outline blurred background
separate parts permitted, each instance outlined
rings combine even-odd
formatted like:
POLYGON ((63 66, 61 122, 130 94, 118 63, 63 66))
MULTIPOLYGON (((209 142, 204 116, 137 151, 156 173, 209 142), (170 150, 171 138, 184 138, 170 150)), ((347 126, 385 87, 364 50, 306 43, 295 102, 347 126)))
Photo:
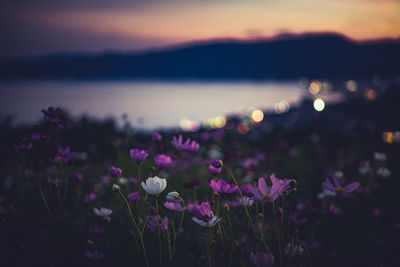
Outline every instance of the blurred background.
MULTIPOLYGON (((17 125, 36 122, 40 117, 39 109, 53 105, 62 107, 75 117, 86 115, 97 119, 114 118, 121 127, 124 123, 121 115, 128 116, 133 127, 144 130, 177 127, 187 131, 196 131, 203 127, 213 128, 224 127, 229 116, 248 117, 256 110, 282 114, 306 102, 320 112, 331 104, 355 98, 374 100, 386 90, 400 83, 400 2, 396 0, 373 1, 369 0, 309 0, 291 1, 253 0, 249 1, 235 0, 168 0, 133 1, 77 0, 56 1, 44 0, 30 1, 22 0, 6 1, 1 2, 0 31, 2 38, 0 45, 0 113, 3 119, 12 117, 13 123, 17 125)), ((258 122, 264 119, 258 115, 258 122)))

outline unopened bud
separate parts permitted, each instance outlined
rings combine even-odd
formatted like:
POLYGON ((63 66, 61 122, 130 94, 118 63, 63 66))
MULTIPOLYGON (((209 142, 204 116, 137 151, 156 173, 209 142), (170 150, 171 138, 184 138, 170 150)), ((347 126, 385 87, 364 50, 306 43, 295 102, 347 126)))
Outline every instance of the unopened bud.
POLYGON ((119 192, 120 190, 120 186, 116 184, 113 184, 112 188, 113 192, 119 192))

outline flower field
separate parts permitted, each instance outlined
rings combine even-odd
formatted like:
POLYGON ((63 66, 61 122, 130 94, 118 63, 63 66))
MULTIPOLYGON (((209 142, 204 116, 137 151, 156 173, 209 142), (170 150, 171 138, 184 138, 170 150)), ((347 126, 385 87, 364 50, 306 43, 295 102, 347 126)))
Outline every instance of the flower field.
POLYGON ((249 132, 244 133, 236 130, 239 123, 233 119, 223 127, 192 132, 182 132, 174 129, 150 133, 137 131, 128 126, 119 130, 111 120, 99 121, 84 118, 73 121, 63 109, 51 107, 43 110, 44 120, 30 128, 13 128, 2 122, 2 161, 0 187, 0 241, 3 266, 398 266, 400 221, 399 216, 399 168, 400 153, 397 132, 354 130, 333 131, 313 124, 303 128, 285 128, 277 124, 255 123, 249 132))

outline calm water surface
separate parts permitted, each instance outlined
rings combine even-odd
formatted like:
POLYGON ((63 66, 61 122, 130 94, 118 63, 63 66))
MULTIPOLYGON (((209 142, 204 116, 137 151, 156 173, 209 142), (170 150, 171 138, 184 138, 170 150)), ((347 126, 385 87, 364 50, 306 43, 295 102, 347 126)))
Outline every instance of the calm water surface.
POLYGON ((202 120, 210 117, 229 114, 242 111, 250 107, 255 107, 271 109, 276 102, 285 101, 296 104, 304 94, 304 90, 298 87, 297 83, 293 82, 276 83, 272 82, 255 83, 249 82, 170 82, 106 81, 67 81, 40 81, 26 82, 0 82, 0 115, 9 114, 13 115, 17 123, 27 123, 36 121, 42 117, 40 110, 45 107, 52 106, 58 106, 62 107, 75 116, 84 114, 97 118, 115 117, 121 124, 121 115, 126 112, 130 121, 134 126, 147 129, 176 126, 182 118, 193 120, 202 120))

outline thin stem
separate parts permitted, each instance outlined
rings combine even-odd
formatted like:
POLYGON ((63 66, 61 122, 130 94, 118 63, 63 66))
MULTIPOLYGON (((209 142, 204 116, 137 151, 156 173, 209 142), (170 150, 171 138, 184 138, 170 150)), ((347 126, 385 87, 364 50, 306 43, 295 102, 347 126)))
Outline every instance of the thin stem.
POLYGON ((49 207, 45 197, 41 188, 41 187, 40 185, 39 189, 42 199, 46 207, 49 214, 50 215, 51 215, 49 207))
POLYGON ((148 260, 143 238, 143 233, 140 231, 138 226, 133 216, 131 209, 131 207, 127 199, 122 193, 120 190, 119 193, 124 200, 128 209, 130 218, 132 222, 136 228, 138 232, 139 236, 141 240, 141 243, 143 251, 146 264, 147 267, 149 266, 148 260))
MULTIPOLYGON (((252 227, 255 236, 257 239, 257 234, 253 223, 251 219, 250 214, 247 208, 247 207, 243 201, 241 201, 242 205, 244 208, 249 221, 252 227)), ((234 181, 236 186, 239 187, 238 183, 237 182, 235 177, 232 172, 229 168, 226 168, 233 179, 234 181)), ((269 251, 268 247, 264 239, 262 231, 261 232, 261 239, 263 243, 266 250, 267 251, 269 251)), ((238 190, 241 197, 243 200, 243 195, 240 188, 238 190)))
POLYGON ((170 238, 170 234, 168 228, 167 230, 168 245, 169 249, 169 258, 171 264, 172 261, 172 252, 170 238))

